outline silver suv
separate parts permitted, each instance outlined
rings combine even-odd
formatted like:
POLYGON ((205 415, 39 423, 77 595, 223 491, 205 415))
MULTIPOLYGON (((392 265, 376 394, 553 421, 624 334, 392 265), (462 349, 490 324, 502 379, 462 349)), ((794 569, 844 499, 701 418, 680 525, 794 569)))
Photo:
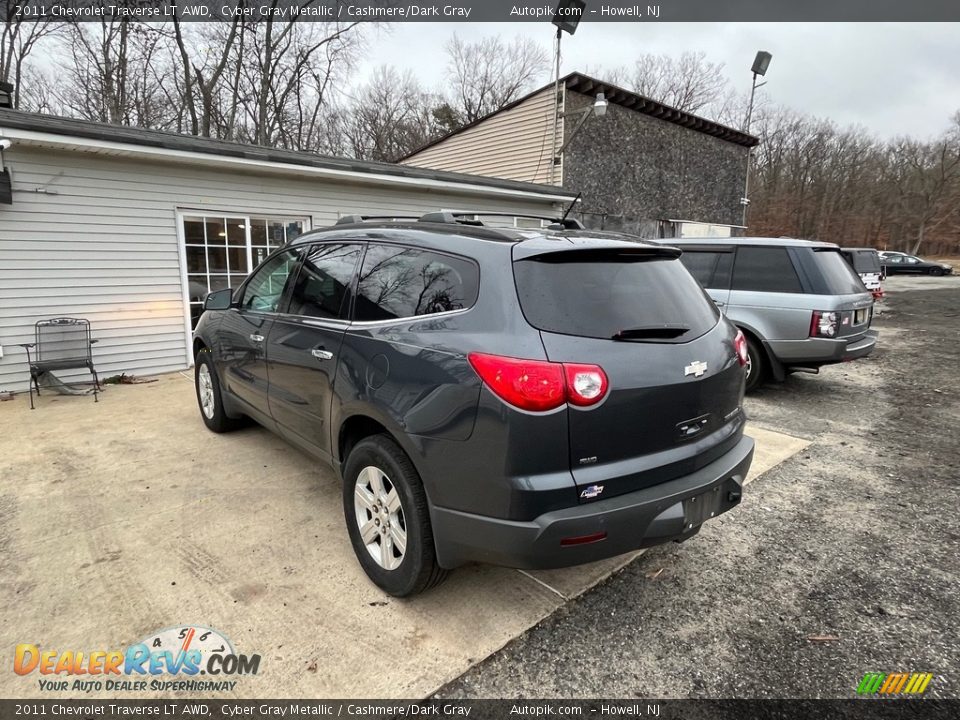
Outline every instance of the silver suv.
POLYGON ((871 329, 874 299, 859 277, 844 260, 837 244, 782 238, 738 238, 704 239, 699 238, 668 241, 683 250, 681 260, 732 322, 742 330, 748 341, 747 391, 754 390, 767 376, 781 382, 789 371, 817 372, 824 365, 854 360, 869 355, 875 347, 878 334, 871 329))

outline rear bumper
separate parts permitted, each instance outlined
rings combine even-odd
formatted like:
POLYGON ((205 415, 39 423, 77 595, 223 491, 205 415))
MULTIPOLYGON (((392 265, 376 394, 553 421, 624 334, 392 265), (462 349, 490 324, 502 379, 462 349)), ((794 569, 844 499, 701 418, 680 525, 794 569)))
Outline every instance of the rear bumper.
POLYGON ((683 540, 695 534, 703 521, 727 511, 739 504, 743 483, 753 458, 754 441, 744 436, 728 453, 692 474, 628 494, 546 513, 531 521, 521 522, 483 516, 442 508, 430 508, 439 565, 451 568, 473 561, 526 569, 545 569, 571 566, 594 561, 674 540, 683 540), (561 545, 562 540, 596 535, 605 532, 605 538, 584 544, 561 545))
POLYGON ((866 334, 861 338, 847 344, 841 355, 841 361, 849 361, 868 356, 873 352, 877 343, 879 332, 872 330, 868 330, 866 334))
POLYGON ((818 367, 824 365, 850 361, 870 355, 876 346, 879 332, 868 329, 864 334, 852 339, 840 338, 836 339, 816 338, 794 341, 769 341, 769 347, 780 362, 787 367, 796 366, 818 367))

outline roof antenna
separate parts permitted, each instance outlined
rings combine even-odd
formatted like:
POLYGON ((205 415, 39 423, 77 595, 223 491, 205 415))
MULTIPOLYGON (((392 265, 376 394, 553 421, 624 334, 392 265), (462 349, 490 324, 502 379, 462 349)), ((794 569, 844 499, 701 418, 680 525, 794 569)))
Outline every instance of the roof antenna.
POLYGON ((568 216, 576 204, 581 198, 582 194, 582 191, 579 191, 565 212, 560 220, 560 224, 563 225, 565 222, 568 216))

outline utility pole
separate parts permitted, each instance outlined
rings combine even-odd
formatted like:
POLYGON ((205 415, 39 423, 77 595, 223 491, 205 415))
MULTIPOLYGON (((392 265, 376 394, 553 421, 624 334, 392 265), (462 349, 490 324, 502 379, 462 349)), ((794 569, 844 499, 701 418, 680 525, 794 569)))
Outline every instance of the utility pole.
MULTIPOLYGON (((758 51, 751 69, 753 75, 750 98, 744 125, 744 132, 749 135, 751 126, 756 88, 764 86, 766 82, 757 83, 758 77, 765 76, 773 55, 765 51, 758 51)), ((748 148, 744 192, 741 199, 742 211, 742 224, 746 230, 748 216, 750 176, 753 147, 748 148)))
POLYGON ((559 0, 553 16, 552 22, 557 28, 555 40, 554 96, 552 102, 553 113, 550 163, 549 174, 549 184, 553 185, 556 181, 556 175, 559 128, 559 123, 561 119, 560 80, 561 46, 562 31, 574 34, 581 19, 586 5, 586 0, 559 0))
POLYGON ((553 111, 553 118, 552 137, 549 172, 549 185, 555 184, 557 146, 558 140, 559 124, 561 113, 560 86, 559 82, 560 74, 560 66, 561 58, 560 49, 562 30, 558 25, 555 38, 555 61, 554 84, 554 91, 552 103, 553 111))

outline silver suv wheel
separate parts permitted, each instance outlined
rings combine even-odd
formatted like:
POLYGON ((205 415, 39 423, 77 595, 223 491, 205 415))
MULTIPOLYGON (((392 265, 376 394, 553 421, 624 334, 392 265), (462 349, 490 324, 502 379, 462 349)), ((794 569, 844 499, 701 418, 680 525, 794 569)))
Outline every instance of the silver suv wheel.
POLYGON ((386 475, 376 466, 366 466, 358 474, 354 490, 355 516, 361 539, 374 561, 381 567, 387 570, 395 570, 403 561, 406 550, 407 540, 406 526, 402 504, 396 489, 386 475))

